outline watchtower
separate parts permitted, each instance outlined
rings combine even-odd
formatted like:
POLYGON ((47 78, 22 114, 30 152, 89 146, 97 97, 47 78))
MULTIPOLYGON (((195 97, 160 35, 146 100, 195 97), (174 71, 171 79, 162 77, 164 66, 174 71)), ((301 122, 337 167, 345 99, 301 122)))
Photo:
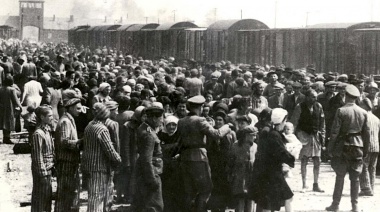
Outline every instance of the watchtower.
POLYGON ((44 22, 44 0, 19 0, 19 4, 20 30, 20 35, 21 39, 25 39, 28 38, 36 41, 40 40, 41 31, 43 30, 44 22))

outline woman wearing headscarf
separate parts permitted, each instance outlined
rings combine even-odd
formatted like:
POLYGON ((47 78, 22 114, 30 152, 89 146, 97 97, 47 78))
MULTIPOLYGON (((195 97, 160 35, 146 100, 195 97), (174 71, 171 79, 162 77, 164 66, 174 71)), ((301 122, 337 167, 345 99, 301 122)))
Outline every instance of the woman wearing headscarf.
MULTIPOLYGON (((228 205, 230 198, 230 192, 228 183, 227 178, 227 169, 228 158, 232 145, 236 140, 236 135, 234 131, 232 131, 220 139, 214 139, 210 137, 207 138, 207 154, 209 161, 211 172, 211 177, 213 185, 213 188, 209 204, 212 211, 224 211, 228 205)), ((213 115, 215 123, 214 129, 218 129, 226 124, 227 115, 223 112, 217 112, 213 115)))
POLYGON ((21 110, 23 108, 22 107, 19 100, 17 96, 17 91, 13 86, 13 77, 11 76, 7 76, 4 81, 3 85, 0 89, 0 95, 1 99, 0 104, 0 127, 3 131, 3 143, 9 144, 13 144, 12 143, 10 139, 10 133, 15 130, 15 126, 16 122, 15 116, 16 112, 21 110))
POLYGON ((110 101, 113 99, 110 97, 111 89, 111 85, 108 83, 102 83, 99 85, 98 92, 95 96, 94 96, 92 100, 92 104, 95 104, 97 102, 106 103, 104 102, 110 101))
POLYGON ((178 149, 178 145, 179 133, 177 132, 178 118, 172 115, 169 116, 164 119, 164 126, 162 130, 158 134, 161 144, 163 155, 164 168, 163 173, 161 176, 162 184, 162 192, 165 208, 164 206, 164 211, 170 212, 173 211, 181 211, 181 205, 183 205, 182 193, 181 187, 182 183, 181 182, 179 165, 177 159, 174 157, 178 149))
POLYGON ((287 120, 287 111, 281 108, 276 108, 272 110, 271 119, 273 126, 266 138, 259 141, 255 161, 253 167, 253 173, 250 182, 249 191, 250 197, 256 202, 263 212, 270 211, 279 211, 285 205, 285 212, 292 212, 291 204, 293 193, 287 183, 282 172, 282 164, 285 163, 292 167, 294 167, 295 158, 286 150, 285 146, 286 140, 283 134, 281 133, 287 120))
POLYGON ((53 116, 54 119, 52 124, 53 126, 53 130, 55 130, 55 128, 59 120, 59 113, 58 109, 63 107, 60 106, 63 106, 62 101, 62 94, 59 90, 60 84, 59 80, 54 78, 51 78, 48 83, 47 85, 46 94, 46 104, 48 104, 52 106, 53 116))

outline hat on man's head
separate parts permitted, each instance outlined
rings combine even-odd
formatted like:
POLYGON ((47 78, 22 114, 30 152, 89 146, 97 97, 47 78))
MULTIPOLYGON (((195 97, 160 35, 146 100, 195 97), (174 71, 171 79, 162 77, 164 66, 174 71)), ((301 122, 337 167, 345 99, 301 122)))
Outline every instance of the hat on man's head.
POLYGON ((93 105, 93 112, 94 118, 99 120, 103 120, 107 119, 110 115, 110 111, 109 110, 103 103, 98 102, 93 105))
POLYGON ((199 95, 192 97, 187 100, 189 102, 187 103, 202 105, 206 100, 203 96, 199 95))
POLYGON ((348 84, 345 89, 347 95, 354 97, 359 97, 360 95, 360 93, 357 87, 353 85, 349 84, 348 84))
POLYGON ((296 81, 296 83, 295 81, 292 85, 293 88, 302 88, 302 84, 296 81))
POLYGON ((67 100, 64 105, 64 107, 69 107, 78 103, 81 103, 81 99, 79 98, 72 98, 68 100, 67 100))
POLYGON ((368 84, 368 88, 373 88, 377 90, 378 92, 379 90, 377 83, 373 82, 371 82, 368 84))
POLYGON ((335 81, 330 81, 326 83, 325 82, 325 87, 336 87, 338 83, 335 81))
POLYGON ((346 88, 347 84, 347 83, 342 82, 338 82, 337 86, 335 87, 340 88, 346 88))
POLYGON ((161 114, 161 116, 164 112, 163 106, 161 102, 154 102, 148 107, 147 107, 145 111, 147 115, 152 114, 161 114))

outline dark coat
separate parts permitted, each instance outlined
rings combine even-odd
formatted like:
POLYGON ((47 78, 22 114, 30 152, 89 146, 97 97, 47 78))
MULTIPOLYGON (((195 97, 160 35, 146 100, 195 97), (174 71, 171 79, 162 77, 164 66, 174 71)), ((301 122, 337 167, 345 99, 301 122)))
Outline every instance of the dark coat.
POLYGON ((285 163, 292 167, 294 167, 295 158, 286 150, 285 145, 286 140, 280 132, 272 129, 269 133, 265 140, 259 140, 256 158, 253 167, 253 172, 250 186, 248 191, 251 198, 264 209, 274 210, 279 211, 282 206, 284 206, 286 200, 292 197, 293 193, 287 183, 282 172, 282 164, 285 163))
POLYGON ((15 130, 15 108, 18 107, 21 109, 22 107, 18 98, 17 97, 17 90, 13 87, 8 87, 10 86, 6 87, 1 87, 0 90, 0 95, 1 99, 0 104, 0 129, 10 130, 11 131, 15 130))

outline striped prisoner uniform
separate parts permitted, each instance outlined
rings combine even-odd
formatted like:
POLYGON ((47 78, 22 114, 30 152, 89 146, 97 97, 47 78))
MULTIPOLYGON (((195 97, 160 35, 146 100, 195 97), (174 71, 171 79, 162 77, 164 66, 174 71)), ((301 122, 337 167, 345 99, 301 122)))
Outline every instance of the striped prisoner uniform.
MULTIPOLYGON (((105 123, 105 125, 109 131, 111 139, 111 141, 113 145, 115 150, 120 154, 119 129, 119 124, 109 118, 108 118, 105 123)), ((108 205, 112 205, 113 199, 114 181, 114 177, 115 173, 114 170, 111 170, 111 173, 109 186, 108 190, 109 194, 108 196, 109 198, 107 202, 108 205)))
POLYGON ((363 160, 364 164, 363 165, 363 170, 360 176, 360 185, 361 191, 366 192, 374 192, 374 184, 376 177, 376 170, 377 162, 379 151, 379 139, 380 125, 380 121, 373 113, 369 111, 368 114, 368 123, 370 130, 370 135, 369 146, 367 155, 363 160))
POLYGON ((51 134, 49 126, 38 126, 32 137, 31 148, 32 172, 33 180, 32 199, 31 208, 31 212, 39 212, 44 211, 49 212, 51 211, 52 197, 52 186, 51 181, 52 169, 54 165, 54 145, 51 134))
POLYGON ((62 212, 71 211, 72 208, 78 208, 80 188, 79 169, 78 171, 80 160, 80 152, 79 147, 77 144, 78 137, 77 132, 75 121, 71 114, 67 112, 65 112, 60 119, 57 126, 55 133, 55 141, 57 178, 57 199, 55 203, 55 212, 62 212))
POLYGON ((89 172, 88 187, 88 212, 101 212, 110 210, 110 205, 107 205, 108 197, 109 193, 108 190, 111 179, 111 171, 114 166, 121 162, 120 155, 116 151, 112 144, 109 131, 102 121, 92 120, 85 129, 84 135, 83 150, 82 157, 83 157, 82 161, 83 171, 89 172))

